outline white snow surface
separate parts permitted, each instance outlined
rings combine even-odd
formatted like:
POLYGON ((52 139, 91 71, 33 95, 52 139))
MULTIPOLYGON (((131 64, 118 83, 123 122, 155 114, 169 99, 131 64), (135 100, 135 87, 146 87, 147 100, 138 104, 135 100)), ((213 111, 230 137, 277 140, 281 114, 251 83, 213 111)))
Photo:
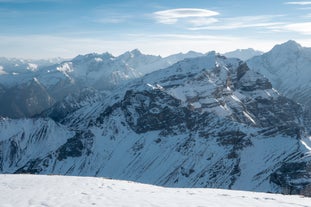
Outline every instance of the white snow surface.
POLYGON ((76 207, 101 206, 110 207, 139 206, 150 207, 161 206, 180 207, 184 206, 191 207, 193 206, 224 207, 311 207, 311 198, 275 194, 259 193, 243 191, 238 191, 202 188, 166 188, 126 181, 113 180, 101 178, 81 177, 57 176, 29 175, 0 175, 0 206, 3 207, 64 207, 76 207))
POLYGON ((4 71, 4 67, 0 65, 0 75, 8 74, 4 71))

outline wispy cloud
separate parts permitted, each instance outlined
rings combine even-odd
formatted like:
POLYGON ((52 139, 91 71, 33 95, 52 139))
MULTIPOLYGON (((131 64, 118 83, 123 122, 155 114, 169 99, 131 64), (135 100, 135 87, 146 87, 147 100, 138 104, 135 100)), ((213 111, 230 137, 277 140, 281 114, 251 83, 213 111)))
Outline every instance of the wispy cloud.
POLYGON ((194 26, 200 26, 211 25, 211 24, 219 22, 220 21, 216 18, 196 18, 194 19, 189 19, 188 22, 189 23, 194 26))
POLYGON ((280 21, 276 21, 274 20, 280 17, 283 17, 283 15, 260 15, 258 16, 244 16, 229 18, 219 18, 217 24, 209 25, 210 26, 196 27, 190 27, 187 29, 192 30, 230 30, 234 29, 251 28, 258 28, 256 27, 267 28, 273 26, 282 25, 285 23, 280 21))
POLYGON ((228 40, 233 41, 237 39, 237 38, 232 36, 214 35, 209 35, 191 34, 179 34, 169 33, 167 34, 129 34, 130 37, 133 37, 141 39, 157 39, 174 40, 178 40, 176 39, 183 40, 228 40))
POLYGON ((302 23, 295 23, 286 25, 282 27, 285 30, 291 31, 306 35, 311 35, 311 22, 304 22, 302 23))
POLYGON ((293 5, 311 5, 311 1, 298 1, 294 2, 287 2, 284 4, 293 5))
POLYGON ((218 20, 214 18, 210 18, 219 15, 219 13, 215 11, 205 9, 191 8, 178 8, 176 9, 164 10, 155 12, 153 13, 153 17, 155 18, 158 23, 167 24, 174 24, 181 20, 185 20, 189 23, 196 25, 208 24, 213 23, 217 21, 218 20))
MULTIPOLYGON (((242 29, 260 29, 262 33, 271 33, 294 32, 301 35, 311 35, 311 22, 299 22, 299 19, 294 20, 283 14, 277 15, 263 15, 245 16, 241 16, 226 18, 222 17, 219 12, 210 10, 193 8, 177 8, 179 9, 174 9, 158 11, 153 13, 153 16, 158 23, 167 24, 178 24, 182 26, 189 31, 211 30, 212 31, 237 30, 242 29)), ((293 5, 311 5, 311 1, 295 1, 291 2, 287 2, 284 4, 293 5)), ((301 17, 300 16, 300 21, 304 18, 309 18, 311 17, 310 13, 301 17)), ((199 36, 191 36, 191 38, 196 38, 199 36)))
POLYGON ((158 23, 167 24, 177 24, 182 25, 185 29, 194 31, 203 30, 212 30, 216 31, 249 28, 267 28, 282 25, 286 22, 276 21, 285 15, 268 15, 246 16, 240 16, 236 17, 226 18, 221 17, 219 12, 210 10, 193 8, 177 8, 179 9, 174 9, 158 11, 153 13, 153 17, 158 23))
POLYGON ((248 24, 234 23, 236 24, 220 25, 215 26, 199 27, 195 27, 189 28, 187 29, 195 31, 200 30, 230 30, 235 29, 252 28, 265 28, 270 29, 270 27, 274 27, 275 26, 283 24, 281 23, 254 23, 248 24))
POLYGON ((106 17, 100 18, 95 20, 95 22, 99 23, 110 24, 117 24, 125 22, 133 17, 129 15, 121 15, 113 14, 111 15, 110 15, 106 17))

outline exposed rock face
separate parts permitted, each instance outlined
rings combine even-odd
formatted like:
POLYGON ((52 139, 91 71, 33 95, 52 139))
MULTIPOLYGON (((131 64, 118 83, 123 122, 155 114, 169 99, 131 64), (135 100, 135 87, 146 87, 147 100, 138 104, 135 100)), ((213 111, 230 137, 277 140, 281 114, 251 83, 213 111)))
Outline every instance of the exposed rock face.
POLYGON ((84 88, 86 89, 82 89, 78 92, 74 93, 72 93, 63 99, 63 100, 56 103, 51 107, 49 109, 45 110, 41 113, 36 115, 36 117, 48 117, 52 119, 57 122, 62 122, 68 115, 85 106, 94 103, 94 102, 103 101, 108 92, 104 91, 100 91, 95 89, 89 88, 84 88))
POLYGON ((261 77, 261 75, 252 71, 249 71, 247 64, 242 64, 237 70, 237 78, 238 82, 236 83, 236 87, 244 91, 264 90, 268 89, 272 89, 272 85, 268 79, 266 78, 261 77))
POLYGON ((285 163, 272 174, 271 173, 270 180, 271 182, 277 184, 275 185, 281 186, 282 190, 285 194, 303 194, 309 196, 311 196, 311 190, 310 192, 311 186, 310 182, 311 172, 311 163, 309 158, 309 161, 295 162, 290 163, 285 163))
MULTIPOLYGON (((159 70, 114 91, 103 99, 95 99, 65 115, 59 121, 64 125, 56 125, 65 131, 61 136, 63 141, 57 144, 56 148, 45 146, 45 153, 30 155, 27 159, 19 160, 15 157, 21 147, 13 143, 7 147, 9 157, 2 157, 2 172, 102 176, 175 187, 211 187, 285 193, 307 193, 311 179, 309 167, 310 140, 304 132, 303 111, 300 105, 280 95, 271 87, 271 83, 266 78, 251 70, 238 59, 230 59, 211 53, 206 56, 193 59, 187 59, 177 63, 167 69, 159 70), (12 160, 15 165, 10 165, 8 160, 12 160), (291 190, 287 190, 289 185, 291 190)), ((17 133, 4 133, 8 130, 2 125, 0 136, 9 141, 17 133)), ((3 120, 7 127, 15 131, 14 123, 3 120)), ((42 123, 34 123, 33 128, 41 128, 42 123)), ((28 141, 30 135, 26 134, 23 139, 28 141)), ((53 111, 48 115, 52 117, 55 111, 53 111)))
POLYGON ((308 123, 308 131, 311 131, 311 107, 311 89, 310 85, 311 77, 311 71, 310 67, 311 63, 311 48, 307 48, 303 47, 294 41, 288 41, 288 42, 275 46, 272 50, 260 56, 255 57, 247 61, 247 65, 253 70, 258 72, 266 76, 272 83, 274 88, 281 92, 282 94, 303 105, 306 109, 304 120, 308 123))
POLYGON ((11 173, 15 172, 18 167, 23 163, 24 164, 31 161, 35 158, 36 159, 46 156, 47 150, 56 150, 62 144, 66 143, 67 139, 75 133, 71 132, 64 127, 56 123, 51 120, 45 119, 36 119, 28 120, 24 119, 18 120, 10 120, 1 118, 0 123, 1 132, 0 133, 0 162, 1 160, 0 168, 3 173, 11 173))

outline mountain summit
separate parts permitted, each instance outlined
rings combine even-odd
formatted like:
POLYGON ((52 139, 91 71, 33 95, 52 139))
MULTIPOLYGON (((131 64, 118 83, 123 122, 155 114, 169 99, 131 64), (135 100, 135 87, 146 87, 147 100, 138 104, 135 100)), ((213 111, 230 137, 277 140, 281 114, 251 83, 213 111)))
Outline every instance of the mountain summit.
POLYGON ((249 49, 237 49, 237 50, 225 53, 224 52, 224 56, 231 58, 238 58, 244 61, 245 61, 255 56, 257 56, 263 54, 263 52, 255 50, 251 48, 247 48, 249 49))
POLYGON ((282 93, 287 96, 306 106, 311 106, 311 97, 310 99, 311 89, 310 85, 311 79, 311 48, 307 48, 303 47, 299 44, 291 40, 287 42, 276 46, 268 52, 260 56, 255 57, 247 61, 248 66, 252 69, 264 75, 270 79, 274 87, 282 93))

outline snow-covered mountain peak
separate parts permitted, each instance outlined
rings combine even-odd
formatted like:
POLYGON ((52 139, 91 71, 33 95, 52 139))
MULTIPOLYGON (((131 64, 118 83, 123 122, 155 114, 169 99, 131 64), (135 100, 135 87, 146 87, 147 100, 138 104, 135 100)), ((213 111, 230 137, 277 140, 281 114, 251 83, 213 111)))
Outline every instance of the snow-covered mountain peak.
POLYGON ((139 49, 135 49, 129 52, 131 53, 131 54, 135 56, 137 56, 142 55, 141 51, 139 49))
POLYGON ((216 52, 213 51, 213 52, 208 53, 207 55, 194 58, 187 58, 176 63, 171 66, 170 68, 174 68, 176 73, 181 72, 198 72, 195 70, 200 70, 210 68, 214 68, 216 65, 217 64, 216 59, 216 52))
POLYGON ((95 53, 91 53, 83 55, 79 55, 72 59, 73 60, 71 61, 76 63, 95 60, 95 62, 97 58, 100 58, 105 60, 106 59, 114 58, 115 57, 111 54, 107 52, 101 54, 95 53))
MULTIPOLYGON (((203 56, 204 54, 191 50, 187 52, 186 53, 182 52, 176 54, 170 55, 173 56, 203 56)), ((187 57, 190 58, 192 57, 187 57)))
POLYGON ((186 53, 184 54, 189 55, 201 55, 203 54, 198 52, 191 50, 186 53))
POLYGON ((249 49, 239 49, 229 52, 228 52, 223 55, 229 58, 238 58, 244 61, 245 61, 255 56, 257 56, 263 54, 263 52, 255 50, 251 48, 247 48, 249 49))
POLYGON ((105 52, 101 54, 101 57, 106 58, 113 58, 114 57, 111 53, 107 52, 105 52))
POLYGON ((274 46, 270 51, 264 54, 263 55, 271 59, 268 61, 271 61, 275 63, 277 63, 277 61, 287 61, 291 63, 295 62, 302 57, 304 58, 305 57, 309 58, 311 60, 310 55, 309 57, 307 56, 311 54, 311 50, 307 48, 303 48, 301 45, 296 42, 292 40, 290 40, 286 42, 285 43, 274 46), (305 54, 303 54, 307 52, 309 53, 306 57, 305 54))
POLYGON ((145 81, 153 82, 162 81, 163 83, 163 79, 169 79, 169 77, 176 77, 172 79, 174 79, 178 80, 177 76, 188 76, 188 75, 197 73, 205 69, 214 69, 217 65, 217 56, 215 52, 210 52, 209 54, 202 56, 194 58, 187 58, 180 61, 172 65, 167 68, 152 72, 152 73, 146 75, 144 79, 145 81))
POLYGON ((193 58, 187 58, 180 61, 174 64, 167 68, 160 70, 156 71, 145 76, 144 80, 148 82, 164 82, 164 80, 168 80, 169 83, 176 82, 179 78, 189 77, 193 74, 197 74, 205 71, 209 73, 214 74, 210 77, 212 80, 213 76, 217 76, 217 78, 224 79, 227 77, 228 72, 232 72, 232 68, 236 69, 242 62, 242 61, 236 58, 227 58, 218 54, 214 50, 205 55, 193 58))
MULTIPOLYGON (((98 88, 103 89, 107 89, 115 86, 126 80, 136 78, 141 76, 137 71, 125 63, 115 58, 109 53, 105 53, 103 54, 90 54, 83 56, 79 56, 71 61, 64 62, 55 68, 55 69, 65 74, 64 75, 71 80, 83 81, 81 83, 86 86, 98 88)), ((46 74, 47 78, 51 76, 50 74, 46 74)))
POLYGON ((33 63, 28 63, 28 65, 26 69, 32 71, 33 71, 33 72, 38 70, 38 65, 33 63))
MULTIPOLYGON (((289 97, 294 99, 301 103, 306 102, 303 100, 310 100, 307 94, 310 93, 311 69, 310 70, 311 60, 311 48, 302 47, 302 46, 294 41, 290 40, 290 41, 284 43, 276 46, 268 52, 260 56, 255 57, 247 61, 248 66, 255 71, 257 71, 270 79, 274 87, 289 97)), ((307 101, 308 105, 310 105, 311 101, 307 101)))
POLYGON ((142 56, 147 56, 149 55, 144 55, 140 50, 136 49, 133 50, 129 51, 128 51, 124 53, 119 56, 118 55, 118 59, 124 60, 126 63, 129 59, 133 59, 140 58, 142 56))
POLYGON ((280 44, 279 44, 273 47, 272 51, 275 50, 289 50, 294 51, 301 50, 302 48, 302 46, 300 44, 293 40, 290 40, 284 43, 280 44))
POLYGON ((62 63, 60 66, 56 67, 56 70, 62 72, 69 73, 74 71, 72 67, 72 62, 64 62, 66 63, 62 63))
POLYGON ((311 79, 311 48, 303 47, 295 41, 291 40, 279 45, 276 45, 273 49, 266 53, 260 56, 255 57, 247 61, 247 65, 253 70, 258 72, 266 76, 272 83, 274 88, 276 89, 286 96, 290 98, 303 105, 307 109, 305 113, 305 118, 311 127, 311 122, 310 118, 311 112, 311 101, 310 97, 311 91, 310 85, 311 79))
POLYGON ((168 63, 173 64, 181 60, 188 58, 196 58, 194 57, 204 56, 204 54, 193 51, 189 51, 186 53, 179 53, 171 55, 165 58, 165 59, 168 63))

